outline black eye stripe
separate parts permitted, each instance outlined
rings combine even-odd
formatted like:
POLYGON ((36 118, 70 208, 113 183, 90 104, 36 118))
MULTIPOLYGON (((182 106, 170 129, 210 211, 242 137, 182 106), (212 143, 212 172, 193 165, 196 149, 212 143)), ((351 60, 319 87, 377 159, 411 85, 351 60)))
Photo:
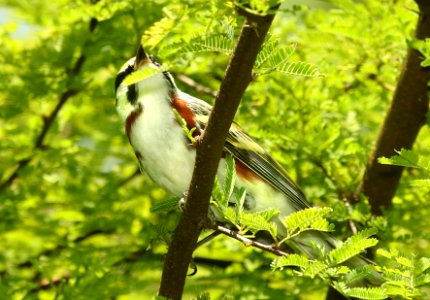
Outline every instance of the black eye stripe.
MULTIPOLYGON (((123 70, 117 74, 115 81, 115 92, 116 94, 117 90, 126 77, 130 74, 134 72, 134 67, 131 63, 123 70)), ((137 100, 138 95, 137 87, 136 89, 136 84, 132 84, 128 86, 127 85, 127 90, 126 94, 128 102, 132 104, 135 104, 137 100)), ((163 71, 162 73, 165 79, 168 83, 171 89, 175 89, 175 85, 173 80, 169 72, 167 71, 163 71)), ((153 57, 149 57, 152 63, 156 65, 157 66, 161 66, 160 65, 153 57)))
POLYGON ((136 84, 132 84, 127 87, 127 98, 130 103, 133 104, 137 101, 137 93, 136 84))
POLYGON ((134 69, 132 65, 128 65, 126 69, 118 73, 115 80, 115 92, 116 92, 118 88, 125 78, 134 71, 134 69))

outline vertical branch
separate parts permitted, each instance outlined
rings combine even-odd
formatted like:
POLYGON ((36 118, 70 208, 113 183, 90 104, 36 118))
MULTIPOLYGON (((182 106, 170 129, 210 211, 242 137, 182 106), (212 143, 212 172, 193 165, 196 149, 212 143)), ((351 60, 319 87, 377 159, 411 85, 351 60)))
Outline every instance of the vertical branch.
MULTIPOLYGON (((379 215, 382 213, 382 209, 390 206, 400 180, 403 169, 402 167, 378 164, 377 159, 382 156, 391 156, 395 154, 395 150, 399 150, 403 148, 411 149, 413 145, 421 127, 425 124, 426 116, 429 106, 429 100, 428 96, 429 90, 428 83, 430 79, 430 68, 424 68, 420 66, 422 59, 421 55, 417 50, 409 48, 396 90, 390 107, 388 111, 381 129, 379 135, 376 145, 370 157, 367 168, 358 191, 364 193, 368 198, 372 209, 372 213, 379 215)), ((426 0, 416 0, 420 10, 420 14, 415 35, 416 38, 422 40, 426 38, 430 38, 430 1, 426 0)))
POLYGON ((165 260, 159 294, 170 299, 181 299, 188 267, 200 233, 207 216, 212 188, 218 165, 228 131, 245 90, 252 78, 252 70, 256 57, 274 18, 274 14, 263 16, 240 11, 246 18, 235 48, 230 60, 210 117, 201 142, 197 148, 196 162, 185 208, 175 232, 165 260))

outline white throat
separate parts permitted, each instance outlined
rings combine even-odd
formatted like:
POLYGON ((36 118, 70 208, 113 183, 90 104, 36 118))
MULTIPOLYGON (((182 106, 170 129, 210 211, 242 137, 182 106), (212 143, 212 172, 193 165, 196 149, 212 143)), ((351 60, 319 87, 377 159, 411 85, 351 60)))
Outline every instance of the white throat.
POLYGON ((121 117, 123 121, 136 109, 138 103, 144 106, 152 104, 149 102, 155 102, 159 100, 167 103, 157 103, 157 105, 164 105, 169 106, 169 100, 168 96, 169 92, 169 85, 167 81, 162 73, 158 73, 136 83, 136 94, 137 98, 134 104, 130 103, 129 99, 127 97, 127 93, 129 88, 133 88, 133 86, 129 87, 123 83, 118 87, 117 94, 117 104, 116 108, 121 117))

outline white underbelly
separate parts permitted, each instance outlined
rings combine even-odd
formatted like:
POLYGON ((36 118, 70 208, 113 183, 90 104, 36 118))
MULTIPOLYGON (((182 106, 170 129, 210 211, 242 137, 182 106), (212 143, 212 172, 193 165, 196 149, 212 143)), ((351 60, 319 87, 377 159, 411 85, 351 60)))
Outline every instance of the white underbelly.
POLYGON ((192 175, 195 158, 195 150, 186 139, 185 134, 174 118, 172 111, 160 109, 155 112, 149 104, 143 107, 143 113, 137 118, 131 131, 131 139, 133 147, 141 154, 142 158, 141 163, 144 169, 153 180, 173 194, 180 195, 187 191, 192 175))

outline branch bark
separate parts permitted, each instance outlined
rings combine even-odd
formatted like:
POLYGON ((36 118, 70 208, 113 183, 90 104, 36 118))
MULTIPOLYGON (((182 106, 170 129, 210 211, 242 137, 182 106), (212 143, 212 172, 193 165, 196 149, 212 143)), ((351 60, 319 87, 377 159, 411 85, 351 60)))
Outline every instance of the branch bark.
POLYGON ((159 294, 170 299, 181 299, 188 267, 200 233, 207 217, 212 187, 227 134, 244 92, 246 88, 252 79, 252 70, 256 57, 274 18, 274 14, 263 16, 254 15, 240 11, 246 17, 235 48, 230 60, 223 80, 205 131, 197 149, 196 161, 187 199, 181 218, 175 232, 165 260, 159 294))
MULTIPOLYGON (((409 48, 399 81, 395 91, 393 99, 384 121, 375 147, 370 157, 366 170, 357 193, 364 193, 368 198, 373 214, 381 215, 384 208, 390 207, 401 177, 403 169, 402 167, 379 164, 377 159, 383 156, 387 157, 395 155, 395 150, 407 149, 411 149, 415 141, 420 129, 425 123, 426 117, 429 107, 429 101, 428 94, 429 90, 428 83, 430 80, 430 68, 424 68, 420 66, 422 59, 421 55, 417 50, 409 48)), ((426 38, 430 38, 430 2, 427 0, 415 0, 419 7, 420 13, 415 35, 416 39, 422 40, 426 38)))

